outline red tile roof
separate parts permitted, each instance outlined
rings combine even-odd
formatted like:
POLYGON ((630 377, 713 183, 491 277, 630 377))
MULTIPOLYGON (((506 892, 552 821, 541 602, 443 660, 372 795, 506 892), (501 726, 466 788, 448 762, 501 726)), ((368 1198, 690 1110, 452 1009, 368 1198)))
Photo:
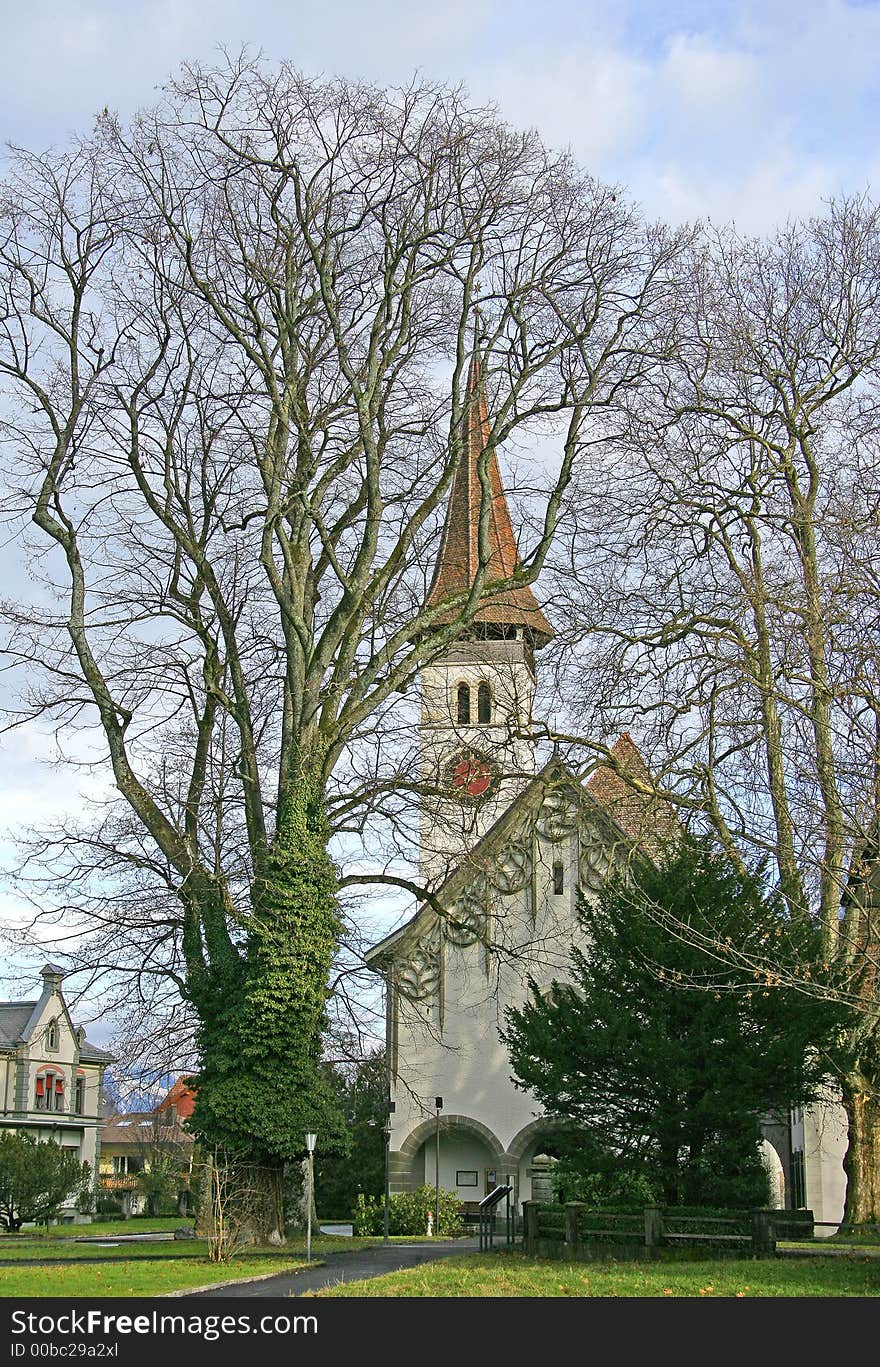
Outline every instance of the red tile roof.
MULTIPOLYGON (((453 480, 439 556, 426 604, 431 608, 470 588, 479 568, 479 524, 483 492, 477 464, 487 445, 491 429, 480 362, 475 353, 469 368, 464 425, 465 450, 453 480)), ((486 575, 487 582, 512 576, 519 564, 518 552, 495 450, 489 456, 486 473, 491 495, 488 523, 489 560, 486 575)), ((536 646, 544 646, 554 633, 528 585, 491 594, 481 602, 474 615, 473 622, 526 627, 532 634, 536 646)), ((458 613, 452 610, 436 619, 441 624, 453 621, 458 613)))
POLYGON ((158 1112, 173 1106, 180 1119, 186 1119, 191 1115, 194 1109, 196 1098, 195 1092, 186 1085, 184 1078, 179 1077, 157 1107, 158 1112))
POLYGON ((629 732, 624 732, 609 751, 614 765, 602 765, 593 772, 586 784, 587 791, 606 808, 623 831, 653 857, 662 854, 664 846, 681 835, 681 828, 669 803, 638 788, 652 789, 654 785, 651 773, 629 732), (639 788, 634 787, 623 775, 628 775, 639 788))

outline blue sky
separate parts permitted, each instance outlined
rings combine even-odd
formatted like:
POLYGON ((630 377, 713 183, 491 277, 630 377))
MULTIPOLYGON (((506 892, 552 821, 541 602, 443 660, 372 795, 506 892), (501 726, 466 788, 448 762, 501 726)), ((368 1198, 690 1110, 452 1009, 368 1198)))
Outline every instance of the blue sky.
POLYGON ((727 3, 547 0, 541 4, 495 0, 341 0, 322 6, 295 0, 44 0, 38 5, 13 5, 6 0, 0 66, 0 126, 4 137, 36 147, 88 128, 94 113, 106 104, 124 114, 153 99, 156 87, 187 57, 209 58, 217 43, 263 50, 267 56, 287 58, 310 73, 339 74, 384 82, 405 82, 416 72, 466 86, 476 103, 494 99, 511 122, 535 125, 553 145, 568 145, 589 170, 626 186, 653 217, 733 219, 746 231, 766 230, 789 215, 807 214, 830 194, 862 189, 878 180, 877 115, 880 56, 880 4, 875 0, 731 0, 727 3))
MULTIPOLYGON (((589 170, 628 189, 649 215, 675 221, 706 216, 758 233, 818 209, 828 196, 880 186, 878 91, 880 87, 880 0, 703 0, 616 0, 543 0, 340 0, 322 5, 294 0, 50 0, 27 4, 3 0, 0 63, 0 139, 40 149, 89 128, 95 113, 107 105, 124 116, 155 99, 157 87, 187 58, 210 59, 220 43, 236 51, 243 44, 306 70, 403 85, 417 73, 466 87, 474 103, 496 102, 509 122, 535 126, 552 146, 567 146, 589 170)), ((14 857, 4 832, 79 805, 83 788, 99 792, 105 781, 50 769, 53 743, 36 728, 0 740, 0 872, 14 857)), ((9 549, 0 560, 5 592, 21 568, 9 549)))

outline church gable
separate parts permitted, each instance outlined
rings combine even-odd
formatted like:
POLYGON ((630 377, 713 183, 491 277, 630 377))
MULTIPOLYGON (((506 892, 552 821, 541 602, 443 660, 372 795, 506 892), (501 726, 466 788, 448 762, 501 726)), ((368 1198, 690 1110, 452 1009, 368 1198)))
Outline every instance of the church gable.
POLYGON ((372 967, 388 973, 398 994, 411 1003, 438 1002, 442 1031, 448 973, 454 966, 455 955, 481 948, 485 992, 493 994, 492 957, 520 958, 524 971, 540 973, 549 963, 558 971, 576 933, 579 897, 594 895, 613 875, 624 873, 633 859, 645 856, 591 791, 555 764, 548 767, 450 876, 431 901, 424 903, 408 926, 374 948, 368 957, 372 967))

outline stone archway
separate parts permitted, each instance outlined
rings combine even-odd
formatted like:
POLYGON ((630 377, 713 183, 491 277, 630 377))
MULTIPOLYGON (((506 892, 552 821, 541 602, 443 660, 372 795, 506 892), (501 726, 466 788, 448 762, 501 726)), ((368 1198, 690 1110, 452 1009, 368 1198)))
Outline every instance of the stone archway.
POLYGON ((760 1141, 759 1150, 761 1159, 767 1171, 770 1184, 770 1207, 777 1209, 784 1209, 786 1205, 785 1188, 785 1175, 783 1163, 777 1149, 770 1138, 765 1138, 760 1141))
MULTIPOLYGON (((514 1137, 509 1144, 505 1158, 506 1169, 513 1176, 515 1187, 515 1198, 518 1205, 532 1196, 533 1171, 532 1159, 543 1150, 546 1145, 552 1148, 552 1140, 555 1133, 563 1127, 561 1122, 548 1117, 539 1117, 522 1128, 514 1137)), ((542 1170, 546 1168, 546 1164, 541 1164, 542 1170)))
MULTIPOLYGON (((466 1205, 475 1204, 484 1194, 487 1172, 503 1173, 505 1169, 505 1149, 495 1134, 483 1123, 470 1116, 446 1112, 440 1116, 440 1181, 445 1190, 453 1190, 466 1205), (468 1186, 460 1185, 456 1179, 462 1173, 467 1173, 468 1186)), ((424 1182, 434 1183, 437 1123, 433 1116, 417 1124, 398 1149, 389 1155, 391 1174, 391 1190, 396 1191, 413 1190, 424 1182)))

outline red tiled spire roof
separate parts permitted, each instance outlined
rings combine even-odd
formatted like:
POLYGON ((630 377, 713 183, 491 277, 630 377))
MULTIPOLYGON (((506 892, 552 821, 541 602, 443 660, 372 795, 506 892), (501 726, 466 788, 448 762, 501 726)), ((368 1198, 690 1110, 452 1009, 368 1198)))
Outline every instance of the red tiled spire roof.
MULTIPOLYGON (((429 607, 438 606, 450 597, 470 589, 479 568, 479 521, 483 494, 477 464, 487 445, 491 429, 480 362, 475 352, 469 367, 464 422, 465 451, 453 480, 439 555, 427 601, 429 607)), ((519 563, 517 546, 495 452, 490 453, 487 470, 491 499, 488 530, 489 559, 485 583, 512 576, 519 563)), ((531 632, 536 646, 544 646, 554 633, 528 585, 501 591, 482 600, 474 615, 473 622, 523 627, 531 632)), ((437 619, 439 624, 454 620, 457 613, 451 610, 437 619)))

